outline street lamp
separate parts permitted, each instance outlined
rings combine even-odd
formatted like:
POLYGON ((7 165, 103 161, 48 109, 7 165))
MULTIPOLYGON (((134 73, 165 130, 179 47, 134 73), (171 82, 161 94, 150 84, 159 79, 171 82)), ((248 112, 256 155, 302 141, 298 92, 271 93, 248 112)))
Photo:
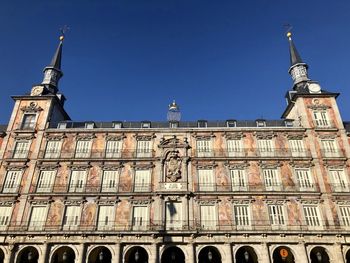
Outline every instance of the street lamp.
POLYGON ((319 250, 316 254, 317 261, 320 263, 322 263, 322 255, 320 251, 319 250))
POLYGON ((62 257, 63 262, 66 262, 68 258, 68 255, 67 251, 64 251, 62 257))
POLYGON ((210 249, 208 252, 208 258, 209 262, 212 262, 213 256, 212 252, 211 251, 210 249))
POLYGON ((172 251, 171 255, 171 259, 174 263, 176 259, 176 255, 174 251, 172 251))
POLYGON ((138 249, 135 253, 134 258, 135 258, 135 262, 138 262, 140 258, 140 255, 138 249))
POLYGON ((104 254, 102 250, 99 254, 99 261, 102 262, 103 262, 104 258, 104 254))
POLYGON ((28 261, 31 262, 33 258, 33 254, 32 251, 29 251, 27 257, 28 261))
POLYGON ((248 263, 250 258, 249 252, 247 251, 245 251, 244 254, 244 258, 245 262, 247 262, 248 263))

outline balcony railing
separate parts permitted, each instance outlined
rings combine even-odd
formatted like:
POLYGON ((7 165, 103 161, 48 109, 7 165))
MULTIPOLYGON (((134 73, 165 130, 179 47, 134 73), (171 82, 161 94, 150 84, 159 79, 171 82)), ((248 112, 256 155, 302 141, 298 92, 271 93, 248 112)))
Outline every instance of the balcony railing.
POLYGON ((77 234, 81 233, 98 234, 102 233, 111 234, 121 232, 145 232, 172 233, 188 231, 189 232, 210 232, 214 231, 229 232, 274 232, 278 233, 285 232, 312 232, 323 231, 338 232, 349 231, 350 227, 338 224, 331 225, 326 221, 315 220, 316 225, 309 225, 307 221, 298 221, 293 224, 273 224, 269 221, 263 220, 251 220, 247 223, 243 225, 235 224, 232 220, 219 221, 211 220, 202 221, 198 220, 188 221, 184 220, 170 221, 156 221, 145 218, 143 224, 134 223, 129 221, 124 223, 111 221, 107 223, 95 221, 88 224, 81 221, 76 224, 72 224, 52 223, 44 221, 17 222, 13 222, 9 225, 1 227, 2 233, 24 232, 53 233, 63 234, 68 233, 77 234))
POLYGON ((31 151, 27 150, 12 150, 5 152, 4 160, 5 159, 27 159, 30 155, 31 151))
POLYGON ((80 149, 79 151, 73 150, 66 150, 58 151, 52 150, 48 151, 44 150, 39 152, 39 158, 44 159, 124 159, 147 158, 155 158, 155 150, 150 150, 146 152, 144 151, 141 152, 136 149, 125 149, 118 151, 107 151, 104 149, 92 149, 94 150, 86 149, 80 149))
POLYGON ((344 157, 344 153, 339 149, 321 149, 322 156, 325 158, 342 158, 344 157))
POLYGON ((214 157, 219 158, 247 158, 251 157, 282 158, 296 157, 305 158, 310 158, 311 154, 309 150, 297 151, 287 148, 283 149, 277 148, 266 149, 252 148, 243 148, 235 151, 230 151, 219 149, 214 149, 205 151, 201 150, 195 150, 195 157, 202 158, 210 157, 210 158, 214 157))

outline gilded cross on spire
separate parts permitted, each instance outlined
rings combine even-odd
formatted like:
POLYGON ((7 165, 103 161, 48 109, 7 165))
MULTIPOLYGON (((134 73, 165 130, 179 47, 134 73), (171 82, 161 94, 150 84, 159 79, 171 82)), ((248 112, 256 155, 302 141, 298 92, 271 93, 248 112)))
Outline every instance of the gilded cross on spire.
POLYGON ((64 40, 66 32, 67 32, 71 29, 66 25, 64 25, 64 26, 60 28, 60 32, 61 34, 59 38, 61 42, 64 40))

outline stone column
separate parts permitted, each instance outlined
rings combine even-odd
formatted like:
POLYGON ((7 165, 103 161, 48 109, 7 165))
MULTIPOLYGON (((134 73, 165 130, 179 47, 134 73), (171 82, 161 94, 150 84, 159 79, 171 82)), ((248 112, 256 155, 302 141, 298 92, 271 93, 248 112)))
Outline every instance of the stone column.
POLYGON ((261 246, 261 250, 259 254, 260 254, 260 259, 259 257, 258 261, 264 263, 269 263, 270 261, 270 255, 269 248, 268 244, 264 242, 265 243, 261 243, 260 248, 261 246))
POLYGON ((10 250, 6 250, 5 253, 4 263, 11 263, 12 250, 8 249, 10 250))
POLYGON ((335 243, 333 246, 333 254, 332 261, 330 262, 339 263, 344 263, 344 257, 342 251, 341 244, 339 243, 335 243))
POLYGON ((76 255, 76 258, 75 263, 84 263, 84 257, 85 249, 84 244, 79 244, 78 246, 77 244, 78 255, 76 255))
POLYGON ((157 243, 153 243, 151 246, 151 250, 150 248, 151 254, 149 256, 149 263, 157 263, 159 262, 158 255, 158 247, 157 243))
POLYGON ((195 257, 195 253, 194 244, 192 243, 190 243, 187 245, 188 249, 187 247, 188 255, 188 259, 185 260, 186 263, 195 263, 196 261, 195 257))
POLYGON ((295 262, 303 262, 308 263, 309 261, 309 257, 308 257, 305 245, 303 242, 302 242, 295 246, 295 262))
POLYGON ((48 244, 46 243, 44 243, 42 247, 42 256, 39 258, 38 263, 45 263, 49 261, 47 259, 46 261, 47 256, 48 244))
POLYGON ((114 263, 120 263, 121 246, 121 245, 119 242, 115 244, 115 256, 112 261, 114 263))
POLYGON ((226 256, 226 260, 225 262, 229 263, 233 263, 233 255, 232 250, 231 243, 226 243, 224 244, 225 248, 224 246, 226 256))

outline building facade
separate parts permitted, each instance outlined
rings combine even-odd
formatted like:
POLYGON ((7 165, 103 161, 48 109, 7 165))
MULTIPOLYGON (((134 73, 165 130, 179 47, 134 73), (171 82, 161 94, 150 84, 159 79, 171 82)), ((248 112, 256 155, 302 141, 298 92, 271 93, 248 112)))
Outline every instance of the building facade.
POLYGON ((286 93, 287 105, 281 120, 268 120, 240 121, 236 120, 179 122, 179 109, 175 102, 170 105, 169 120, 164 122, 73 122, 64 109, 65 96, 58 91, 58 81, 62 77, 61 64, 63 37, 49 66, 44 69, 44 78, 41 84, 33 87, 29 95, 13 96, 15 104, 8 124, 0 128, 0 184, 0 263, 49 262, 164 263, 208 263, 257 263, 278 262, 341 263, 350 262, 350 195, 349 174, 350 140, 349 136, 350 125, 342 120, 336 101, 338 94, 322 89, 319 84, 308 77, 308 65, 303 62, 288 33, 291 64, 289 71, 293 80, 293 88, 286 93))

